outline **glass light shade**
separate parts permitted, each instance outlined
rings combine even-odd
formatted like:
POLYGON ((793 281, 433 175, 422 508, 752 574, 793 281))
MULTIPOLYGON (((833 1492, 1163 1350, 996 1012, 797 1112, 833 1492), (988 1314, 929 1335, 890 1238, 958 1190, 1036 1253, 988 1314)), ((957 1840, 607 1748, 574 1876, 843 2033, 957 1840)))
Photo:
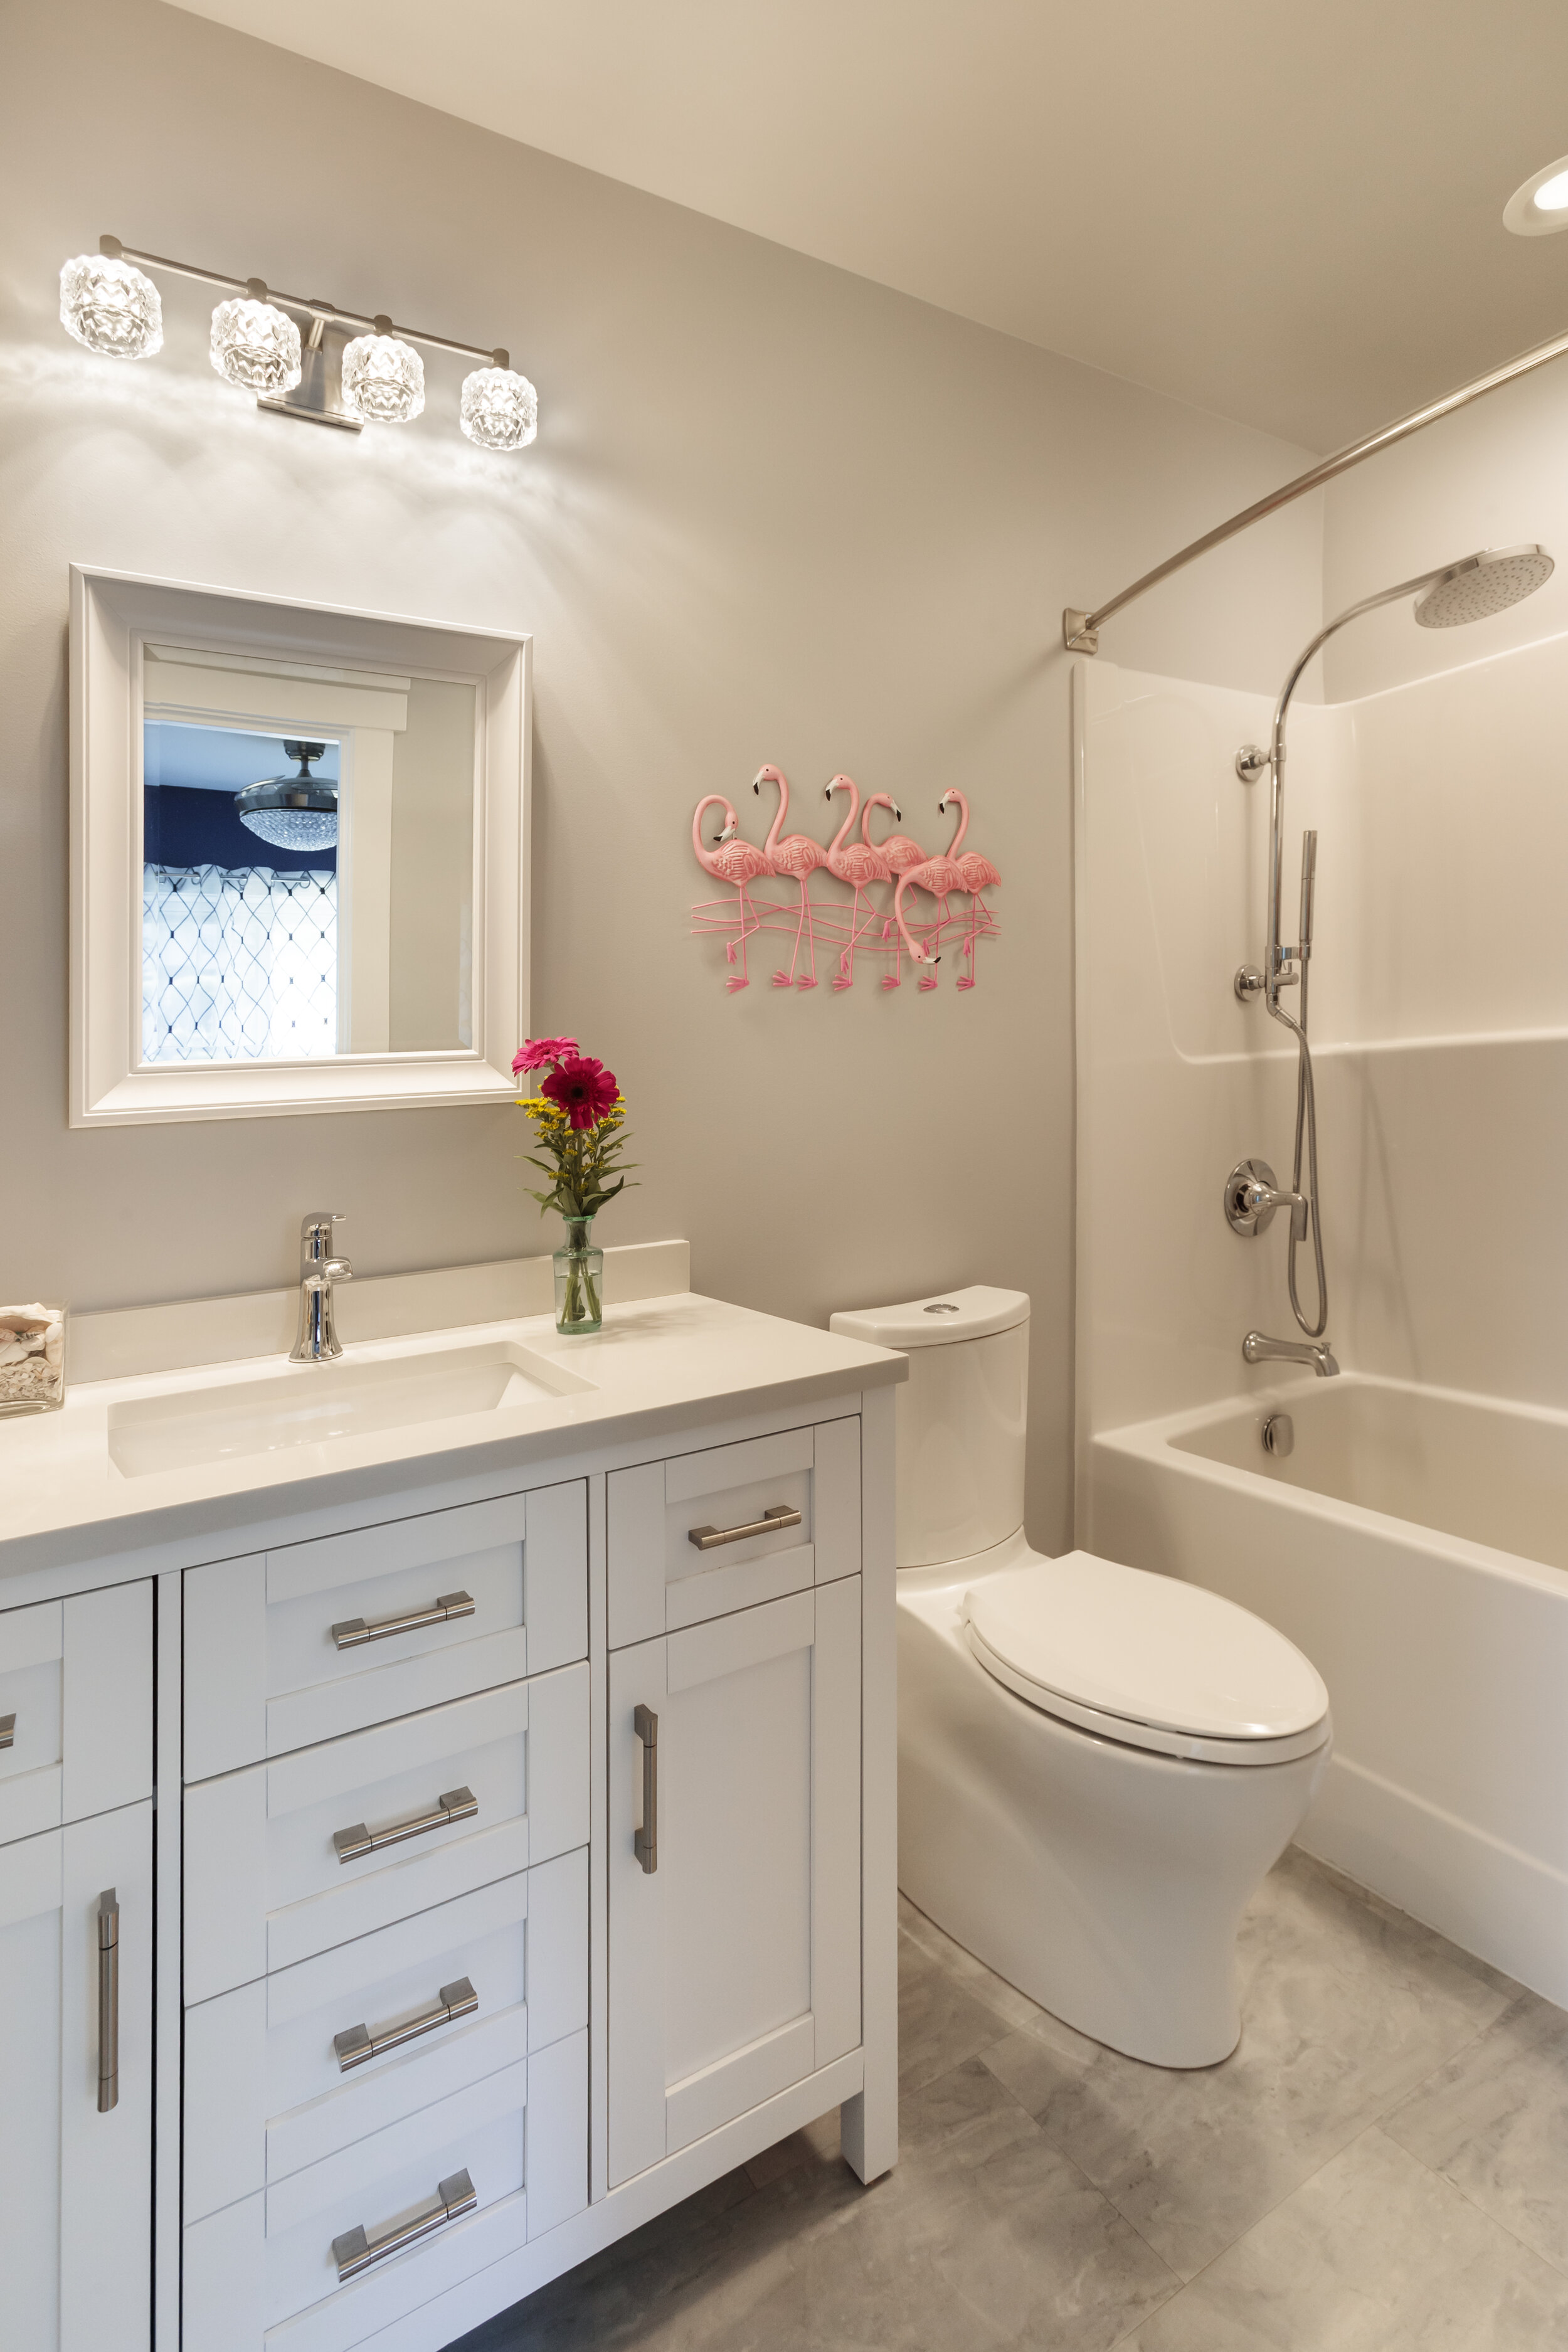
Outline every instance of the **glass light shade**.
POLYGON ((537 394, 531 383, 521 373, 507 368, 493 366, 476 370, 465 378, 461 391, 460 426, 466 436, 483 448, 510 450, 527 446, 537 434, 537 394))
POLYGON ((299 385, 302 373, 300 336, 298 327, 286 314, 266 301, 239 298, 221 302, 213 312, 210 348, 213 367, 232 385, 258 394, 275 394, 299 385))
POLYGON ((144 275, 121 259, 98 255, 83 255, 67 262, 60 273, 60 319, 70 336, 97 353, 136 359, 158 352, 163 343, 161 300, 155 285, 144 275))
POLYGON ((259 838, 276 846, 296 851, 333 846, 338 840, 338 818, 336 811, 271 807, 242 812, 241 823, 259 838))
POLYGON ((344 406, 366 421, 405 423, 418 417, 425 406, 424 368, 420 357, 409 345, 392 336, 372 334, 353 338, 344 347, 342 362, 342 392, 344 406))
POLYGON ((1568 172, 1562 172, 1548 180, 1536 189, 1532 202, 1539 211, 1553 213, 1568 209, 1568 172))

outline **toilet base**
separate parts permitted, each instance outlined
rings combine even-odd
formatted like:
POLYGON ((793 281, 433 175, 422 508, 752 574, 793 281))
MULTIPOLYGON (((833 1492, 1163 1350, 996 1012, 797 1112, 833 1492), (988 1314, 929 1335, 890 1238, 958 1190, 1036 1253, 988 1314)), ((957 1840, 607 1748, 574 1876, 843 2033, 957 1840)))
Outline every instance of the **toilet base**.
POLYGON ((976 1958, 1070 2027, 1127 2055, 1168 2068, 1201 2068, 1228 2057, 1240 2037, 1235 1942, 1245 1905, 1300 1824, 1328 1759, 1330 1745, 1287 1763, 1245 1767, 1189 1762, 1122 1745, 1059 1722, 1003 1687, 975 1659, 963 1634, 959 1607, 974 1577, 956 1585, 936 1585, 926 1572, 918 1590, 900 1591, 899 1882, 907 1897, 976 1958))

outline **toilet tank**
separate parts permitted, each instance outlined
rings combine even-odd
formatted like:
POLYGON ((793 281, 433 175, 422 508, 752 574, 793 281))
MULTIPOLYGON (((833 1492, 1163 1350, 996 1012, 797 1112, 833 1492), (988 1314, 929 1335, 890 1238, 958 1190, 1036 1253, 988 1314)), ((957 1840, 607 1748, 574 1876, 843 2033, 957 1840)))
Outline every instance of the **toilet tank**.
POLYGON ((1026 1294, 977 1285, 902 1305, 834 1314, 829 1328, 836 1333, 910 1355, 909 1380, 897 1390, 897 1561, 900 1568, 926 1567, 982 1552, 1016 1533, 1023 1524, 1029 1300, 1026 1294))

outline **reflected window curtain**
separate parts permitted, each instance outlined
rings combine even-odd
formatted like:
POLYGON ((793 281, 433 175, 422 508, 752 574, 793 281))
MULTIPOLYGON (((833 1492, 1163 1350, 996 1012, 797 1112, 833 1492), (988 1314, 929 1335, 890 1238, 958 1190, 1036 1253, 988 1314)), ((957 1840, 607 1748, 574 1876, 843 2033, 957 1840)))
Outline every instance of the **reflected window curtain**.
POLYGON ((144 866, 142 928, 142 1056, 144 1064, 317 1057, 337 1053, 337 876, 331 871, 276 871, 268 867, 174 866, 144 866))

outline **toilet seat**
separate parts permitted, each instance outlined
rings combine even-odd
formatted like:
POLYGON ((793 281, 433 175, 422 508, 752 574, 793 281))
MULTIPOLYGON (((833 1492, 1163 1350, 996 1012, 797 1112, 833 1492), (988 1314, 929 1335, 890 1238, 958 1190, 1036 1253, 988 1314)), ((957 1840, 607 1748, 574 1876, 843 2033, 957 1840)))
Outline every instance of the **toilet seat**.
POLYGON ((1330 1737, 1328 1693, 1314 1667, 1281 1633, 1240 1606, 1202 1587, 1077 1552, 987 1576, 965 1593, 963 1611, 967 1644, 983 1669, 1028 1704, 1058 1719, 1117 1742, 1193 1761, 1257 1767, 1310 1755, 1330 1737))

